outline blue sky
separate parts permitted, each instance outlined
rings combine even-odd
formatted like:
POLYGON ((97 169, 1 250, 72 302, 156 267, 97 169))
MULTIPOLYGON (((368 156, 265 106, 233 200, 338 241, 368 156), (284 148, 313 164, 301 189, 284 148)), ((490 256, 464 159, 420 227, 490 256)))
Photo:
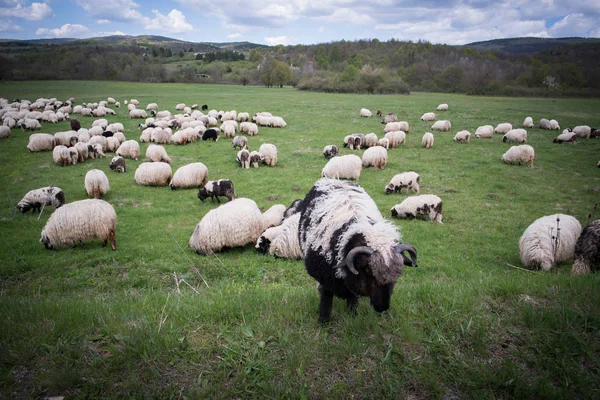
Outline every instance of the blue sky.
POLYGON ((82 38, 120 34, 136 35, 145 34, 159 35, 195 42, 214 42, 247 41, 269 45, 310 44, 337 41, 376 38, 385 42, 392 38, 415 41, 419 40, 456 45, 485 40, 525 36, 548 37, 580 36, 585 37, 600 37, 600 0, 526 0, 504 1, 468 0, 395 0, 358 1, 354 0, 220 0, 167 0, 163 1, 117 0, 0 0, 0 38, 19 39, 34 39, 64 37, 82 38))

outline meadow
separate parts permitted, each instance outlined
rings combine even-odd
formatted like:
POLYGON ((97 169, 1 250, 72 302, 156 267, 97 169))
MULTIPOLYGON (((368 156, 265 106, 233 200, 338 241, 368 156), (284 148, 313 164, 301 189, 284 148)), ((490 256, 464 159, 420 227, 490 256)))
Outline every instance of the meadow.
MULTIPOLYGON (((436 194, 443 199, 443 225, 421 220, 392 220, 419 252, 419 268, 406 268, 396 286, 389 311, 379 314, 362 298, 356 317, 349 314, 342 300, 335 300, 330 324, 317 323, 319 298, 316 285, 300 262, 259 255, 253 245, 226 250, 209 257, 197 255, 186 246, 197 222, 218 203, 197 200, 197 191, 137 186, 132 178, 139 161, 128 160, 126 174, 113 173, 108 166, 112 155, 63 168, 53 164, 51 152, 27 153, 28 132, 13 128, 12 138, 0 140, 0 331, 0 398, 39 398, 49 396, 72 398, 446 398, 542 398, 547 399, 600 398, 600 278, 599 274, 571 277, 571 264, 559 264, 549 272, 521 270, 517 243, 525 228, 540 216, 558 213, 572 215, 585 225, 600 196, 600 141, 592 139, 560 145, 551 142, 559 132, 528 129, 528 142, 537 151, 533 167, 504 164, 499 158, 512 144, 502 143, 500 135, 459 145, 452 140, 456 131, 507 122, 520 127, 525 117, 557 119, 562 128, 578 125, 600 126, 600 99, 507 98, 425 93, 404 96, 323 94, 285 88, 108 82, 0 82, 0 97, 26 99, 75 97, 76 103, 105 100, 109 95, 120 101, 135 98, 144 106, 152 101, 174 113, 176 103, 208 104, 210 110, 267 111, 286 119, 286 129, 260 128, 258 136, 249 138, 251 151, 263 143, 274 143, 280 153, 275 168, 239 169, 230 139, 179 146, 165 145, 174 169, 197 160, 207 165, 210 179, 231 178, 238 197, 250 197, 264 210, 277 203, 288 205, 311 189, 326 162, 321 151, 326 144, 338 144, 342 154, 363 154, 342 147, 343 137, 356 132, 384 134, 378 117, 359 118, 360 107, 394 113, 411 124, 406 144, 390 151, 385 170, 364 169, 359 181, 385 216, 408 195, 385 195, 384 186, 397 173, 416 170, 421 176, 421 194, 436 194), (92 167, 105 171, 111 187, 105 198, 117 211, 116 252, 94 240, 76 248, 45 250, 39 240, 41 231, 54 208, 23 215, 15 210, 16 203, 31 189, 55 184, 64 190, 67 202, 85 199, 84 176, 92 167), (433 149, 421 148, 421 137, 432 124, 418 119, 444 101, 450 108, 436 117, 452 121, 452 132, 436 133, 433 149)), ((139 139, 138 120, 130 120, 124 106, 108 122, 123 122, 127 139, 139 139)), ((68 122, 43 125, 42 133, 69 130, 68 122)), ((79 116, 82 126, 89 127, 93 119, 79 116)))

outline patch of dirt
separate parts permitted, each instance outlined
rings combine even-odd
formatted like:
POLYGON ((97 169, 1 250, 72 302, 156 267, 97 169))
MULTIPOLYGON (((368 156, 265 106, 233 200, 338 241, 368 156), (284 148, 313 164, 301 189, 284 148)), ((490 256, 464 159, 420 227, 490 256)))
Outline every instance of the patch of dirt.
POLYGON ((488 194, 487 197, 491 199, 499 201, 501 200, 500 196, 499 196, 495 194, 488 194))
POLYGON ((278 196, 276 196, 272 195, 272 196, 267 197, 267 200, 271 201, 275 201, 278 200, 278 196))
POLYGON ((453 189, 448 189, 444 190, 444 193, 457 193, 457 191, 453 189))
POLYGON ((301 188, 296 186, 292 188, 292 190, 297 192, 301 190, 301 188))

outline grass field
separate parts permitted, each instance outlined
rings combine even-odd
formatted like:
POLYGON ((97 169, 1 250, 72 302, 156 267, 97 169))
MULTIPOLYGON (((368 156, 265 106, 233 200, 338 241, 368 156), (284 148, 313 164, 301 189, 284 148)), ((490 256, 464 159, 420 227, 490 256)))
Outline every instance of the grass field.
MULTIPOLYGON (((67 167, 53 165, 51 152, 27 153, 27 133, 14 129, 11 138, 0 141, 0 316, 0 399, 57 396, 72 398, 445 398, 542 398, 547 399, 600 398, 600 276, 571 277, 569 264, 560 264, 548 273, 519 270, 518 240, 527 226, 540 216, 558 213, 573 215, 585 225, 600 192, 600 140, 580 140, 576 145, 551 143, 558 132, 529 129, 528 141, 537 151, 533 168, 505 164, 499 159, 509 146, 497 134, 491 139, 472 139, 470 144, 455 144, 452 139, 457 130, 474 131, 479 125, 509 122, 519 127, 525 117, 557 119, 563 128, 583 124, 600 127, 600 99, 518 99, 423 93, 400 96, 322 94, 275 88, 206 85, 142 84, 110 82, 0 82, 0 97, 34 100, 39 97, 76 98, 76 102, 138 98, 143 106, 152 101, 173 112, 177 102, 205 104, 218 110, 269 111, 286 119, 287 129, 260 128, 259 135, 250 139, 251 151, 264 142, 276 144, 280 154, 276 168, 239 169, 230 141, 198 142, 184 146, 166 145, 174 168, 199 160, 209 167, 209 179, 230 178, 239 197, 253 198, 262 209, 303 197, 319 176, 326 161, 320 152, 327 143, 341 145, 345 134, 376 132, 381 138, 383 127, 377 118, 359 118, 360 107, 394 113, 411 124, 406 145, 391 150, 385 170, 363 170, 359 182, 373 198, 384 215, 407 194, 385 196, 384 187, 394 174, 414 170, 421 175, 421 193, 442 197, 444 225, 418 220, 397 220, 405 240, 418 248, 420 268, 405 269, 396 287, 390 310, 378 315, 364 298, 359 305, 358 315, 350 316, 344 302, 336 299, 330 324, 317 323, 318 293, 302 262, 260 256, 251 245, 205 257, 185 248, 196 224, 216 203, 198 201, 195 190, 141 187, 133 183, 134 170, 142 161, 127 160, 128 172, 120 175, 108 170, 110 156, 67 167), (77 248, 46 251, 38 239, 53 207, 40 214, 18 214, 13 207, 27 191, 51 184, 63 188, 68 202, 85 199, 84 175, 94 167, 106 172, 112 186, 105 199, 115 207, 118 216, 116 252, 96 241, 77 248), (436 133, 434 147, 427 151, 420 146, 422 134, 431 126, 418 118, 444 101, 451 108, 437 117, 452 121, 452 133, 436 133), (177 293, 175 274, 181 280, 177 293)), ((108 122, 124 122, 127 139, 139 139, 138 120, 130 120, 124 107, 108 122)), ((69 129, 65 122, 42 127, 50 133, 69 129)), ((87 128, 93 119, 79 117, 87 128)))

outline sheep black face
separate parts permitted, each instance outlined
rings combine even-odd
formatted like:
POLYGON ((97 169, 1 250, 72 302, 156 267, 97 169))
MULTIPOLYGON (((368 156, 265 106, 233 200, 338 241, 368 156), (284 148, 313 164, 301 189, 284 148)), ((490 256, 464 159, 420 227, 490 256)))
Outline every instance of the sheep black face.
POLYGON ((387 185, 385 189, 385 194, 387 195, 393 193, 396 189, 395 185, 392 183, 391 183, 387 185))
POLYGON ((258 252, 262 254, 266 254, 268 252, 270 245, 271 241, 263 236, 261 236, 258 241, 256 246, 255 246, 258 252))
MULTIPOLYGON (((214 199, 212 195, 207 192, 206 188, 201 188, 203 189, 200 189, 197 195, 198 198, 203 202, 205 199, 210 197, 213 201, 214 203, 214 199)), ((217 196, 217 200, 219 200, 218 198, 217 196)))
POLYGON ((202 110, 203 111, 208 110, 208 106, 205 104, 204 105, 203 104, 201 108, 202 110))

